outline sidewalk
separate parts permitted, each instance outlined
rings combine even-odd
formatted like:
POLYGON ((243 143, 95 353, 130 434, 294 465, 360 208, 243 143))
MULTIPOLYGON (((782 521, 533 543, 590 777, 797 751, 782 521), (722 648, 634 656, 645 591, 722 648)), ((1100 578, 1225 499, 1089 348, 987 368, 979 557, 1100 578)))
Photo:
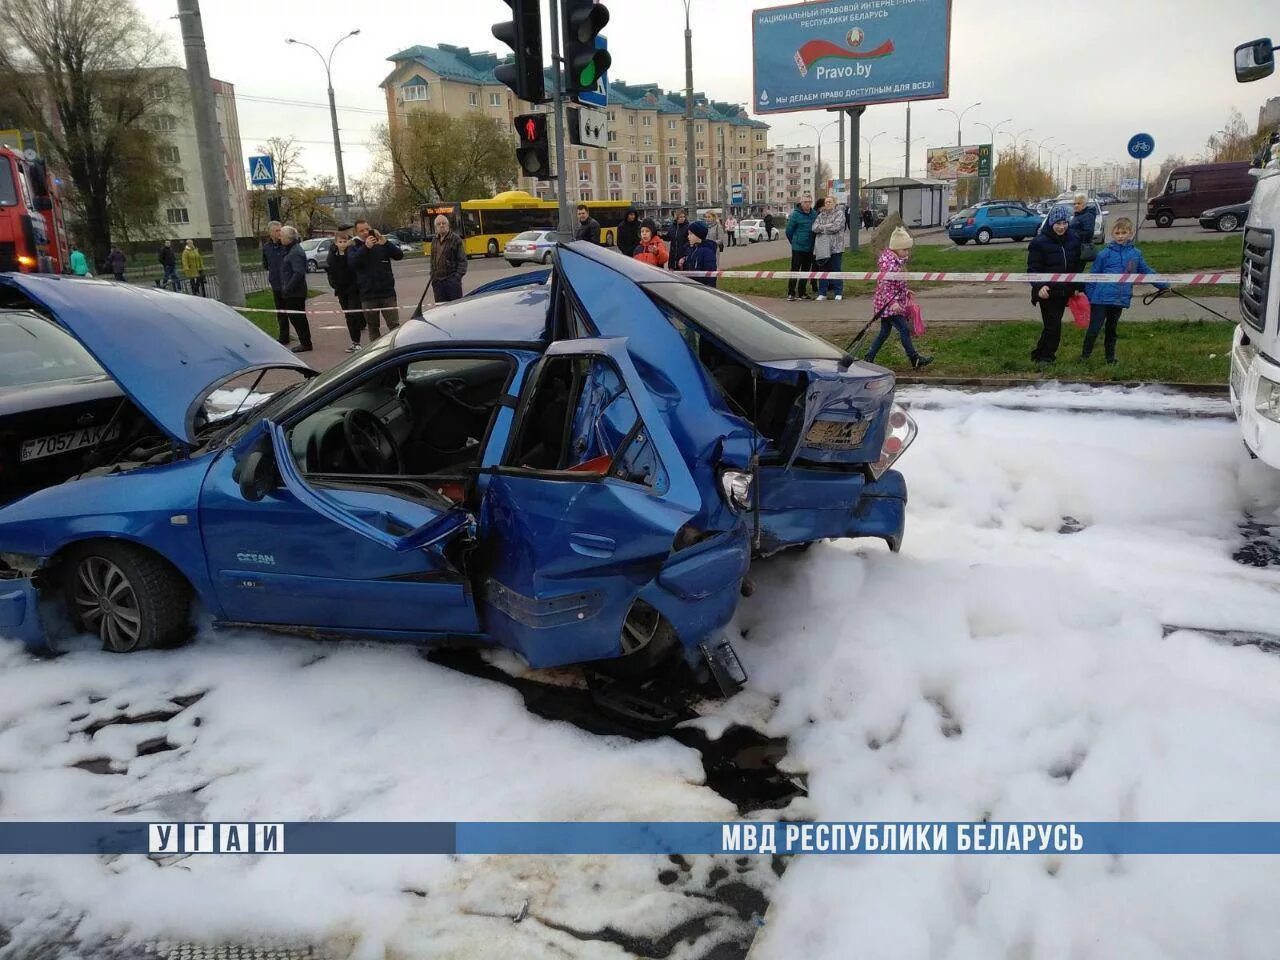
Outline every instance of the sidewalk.
MULTIPOLYGON (((1039 310, 1031 304, 1028 285, 1020 284, 969 284, 960 289, 926 289, 915 294, 928 324, 972 323, 1007 321, 1040 321, 1039 310)), ((750 302, 767 312, 801 326, 868 321, 873 315, 872 296, 858 296, 839 301, 803 301, 789 302, 783 297, 746 297, 750 302)), ((1136 291, 1132 307, 1123 314, 1125 321, 1185 320, 1220 320, 1187 300, 1172 294, 1167 294, 1145 307, 1136 291)), ((1235 322, 1240 318, 1237 297, 1196 297, 1202 302, 1235 322)))

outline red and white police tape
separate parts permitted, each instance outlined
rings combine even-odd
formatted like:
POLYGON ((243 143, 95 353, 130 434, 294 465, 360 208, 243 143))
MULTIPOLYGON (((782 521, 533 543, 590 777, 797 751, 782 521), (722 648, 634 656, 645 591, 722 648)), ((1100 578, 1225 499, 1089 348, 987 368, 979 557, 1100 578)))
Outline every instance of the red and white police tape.
MULTIPOLYGON (((760 271, 724 270, 720 271, 678 271, 679 275, 692 278, 775 280, 826 280, 859 281, 896 280, 924 282, 969 283, 1067 283, 1205 285, 1237 286, 1240 281, 1239 271, 1220 271, 1179 274, 1008 273, 914 272, 860 272, 760 271)), ((328 314, 363 313, 363 309, 344 310, 332 309, 297 311, 260 308, 236 307, 241 311, 279 314, 302 313, 315 316, 328 314)), ((399 305, 400 310, 416 309, 416 304, 399 305)))

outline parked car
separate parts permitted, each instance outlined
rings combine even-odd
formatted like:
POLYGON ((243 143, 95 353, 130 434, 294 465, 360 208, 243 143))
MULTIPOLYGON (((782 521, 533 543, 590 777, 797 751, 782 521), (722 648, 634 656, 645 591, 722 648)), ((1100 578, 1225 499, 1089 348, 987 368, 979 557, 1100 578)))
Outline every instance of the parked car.
POLYGON ((1224 232, 1235 232, 1241 230, 1248 218, 1251 202, 1247 202, 1217 207, 1203 211, 1199 216, 1199 221, 1203 229, 1224 232))
POLYGON ((1095 194, 1094 199, 1103 207, 1120 204, 1124 202, 1120 197, 1112 193, 1106 192, 1099 192, 1095 194))
POLYGON ((550 264, 557 241, 557 232, 552 229, 548 229, 523 231, 508 241, 504 249, 504 256, 510 265, 514 267, 529 263, 550 264))
POLYGON ((123 451, 113 462, 0 508, 0 625, 36 648, 45 641, 38 600, 61 598, 73 623, 118 652, 168 644, 187 637, 189 604, 197 598, 215 623, 428 642, 448 637, 507 647, 533 666, 611 660, 618 669, 643 669, 664 653, 679 651, 691 662, 735 663, 719 632, 734 613, 751 558, 826 538, 873 537, 898 550, 904 530, 906 481, 891 467, 916 435, 915 423, 894 400, 895 377, 730 295, 583 242, 557 247, 553 268, 507 278, 506 287, 431 309, 430 322, 410 321, 318 376, 278 342, 217 301, 46 275, 0 274, 0 289, 33 301, 84 346, 149 418, 162 454, 123 451), (207 428, 196 415, 212 390, 247 372, 300 379, 207 428))
POLYGON ((1157 226, 1162 228, 1171 226, 1175 220, 1196 217, 1206 209, 1248 202, 1252 196, 1256 180, 1249 172, 1251 164, 1247 161, 1188 165, 1172 170, 1161 193, 1148 199, 1145 220, 1154 220, 1157 226))
POLYGON ((776 240, 780 233, 779 229, 776 225, 769 231, 770 235, 765 237, 764 221, 760 219, 747 219, 739 222, 738 227, 737 239, 741 242, 755 243, 762 240, 771 241, 776 240))
POLYGON ((0 309, 0 504, 68 479, 90 465, 97 456, 137 430, 141 419, 133 405, 87 351, 66 332, 34 311, 23 309, 0 309))
POLYGON ((328 255, 333 243, 332 238, 315 238, 303 241, 301 245, 306 256, 307 268, 308 272, 316 272, 326 268, 328 255))
MULTIPOLYGON (((1089 200, 1086 205, 1095 211, 1095 217, 1092 241, 1095 245, 1104 243, 1107 235, 1106 225, 1109 212, 1101 207, 1096 200, 1089 200)), ((1072 198, 1055 200, 1040 219, 1040 223, 1037 228, 1037 232, 1042 229, 1048 213, 1056 206, 1063 206, 1074 213, 1072 198)))
POLYGON ((996 238, 1005 238, 1020 242, 1035 235, 1042 218, 1032 210, 1019 204, 1006 203, 1001 205, 977 206, 963 209, 947 222, 948 235, 958 246, 973 240, 979 244, 986 244, 996 238))

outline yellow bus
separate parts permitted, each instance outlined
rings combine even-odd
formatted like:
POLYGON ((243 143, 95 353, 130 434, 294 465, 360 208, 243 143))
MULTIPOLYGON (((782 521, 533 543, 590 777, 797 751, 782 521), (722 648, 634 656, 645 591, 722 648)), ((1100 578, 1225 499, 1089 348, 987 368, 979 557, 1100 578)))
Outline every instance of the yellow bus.
MULTIPOLYGON (((548 230, 557 228, 558 208, 556 201, 539 199, 523 191, 506 191, 490 199, 440 202, 425 205, 421 208, 424 254, 430 254, 430 238, 434 232, 434 218, 441 213, 447 216, 454 229, 463 237, 465 253, 469 256, 499 257, 507 242, 519 233, 528 230, 548 230)), ((601 224, 601 242, 609 247, 614 244, 617 225, 634 205, 627 201, 585 201, 592 217, 601 224)))

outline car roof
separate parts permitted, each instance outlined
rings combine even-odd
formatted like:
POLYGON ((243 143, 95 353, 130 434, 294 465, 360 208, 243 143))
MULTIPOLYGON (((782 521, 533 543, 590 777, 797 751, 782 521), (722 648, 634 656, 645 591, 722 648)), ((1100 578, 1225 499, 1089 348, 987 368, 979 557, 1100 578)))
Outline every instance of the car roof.
POLYGON ((421 345, 447 345, 450 341, 492 344, 530 344, 542 341, 545 331, 550 292, 549 286, 540 285, 500 290, 430 307, 418 318, 401 325, 395 333, 396 349, 421 345))

